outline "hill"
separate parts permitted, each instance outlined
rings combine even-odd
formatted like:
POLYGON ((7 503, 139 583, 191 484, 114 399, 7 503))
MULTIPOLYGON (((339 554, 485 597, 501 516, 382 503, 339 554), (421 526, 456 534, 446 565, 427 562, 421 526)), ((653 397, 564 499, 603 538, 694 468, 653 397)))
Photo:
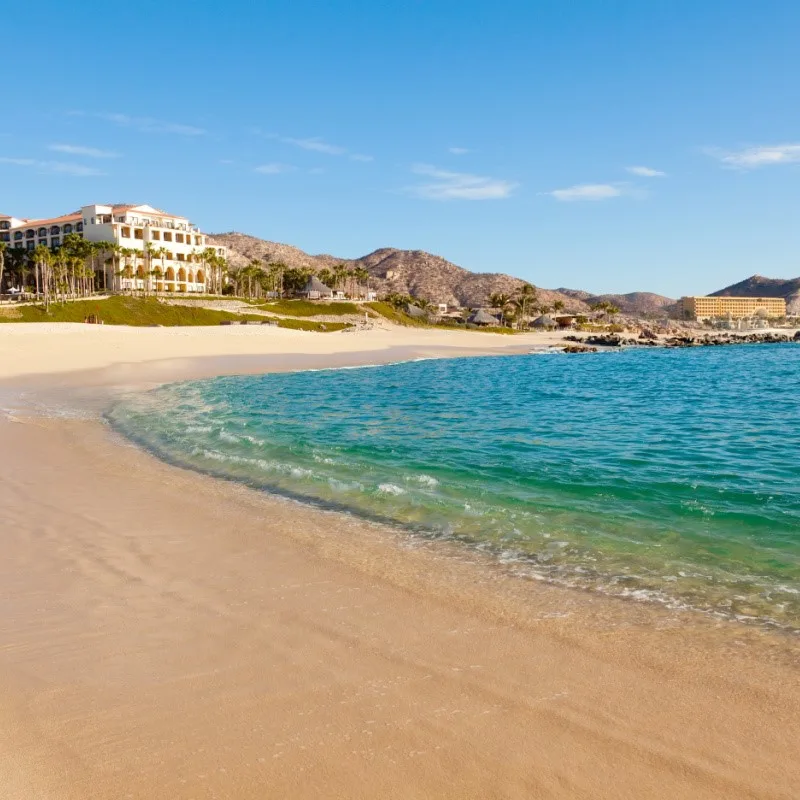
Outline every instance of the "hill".
MULTIPOLYGON (((328 254, 312 255, 290 245, 268 241, 240 233, 233 232, 211 235, 211 242, 229 248, 229 260, 234 267, 244 266, 253 258, 263 262, 280 261, 293 268, 307 268, 317 271, 342 263, 350 268, 363 267, 370 273, 373 287, 381 293, 400 293, 424 298, 432 302, 473 307, 487 304, 490 295, 497 292, 511 294, 524 283, 521 279, 502 273, 473 273, 443 258, 420 250, 402 250, 394 248, 382 248, 357 259, 341 259, 328 254)), ((540 301, 549 305, 560 300, 568 311, 588 312, 589 303, 605 299, 619 306, 625 314, 659 313, 675 301, 645 292, 622 295, 594 296, 588 293, 571 290, 549 290, 537 287, 540 301)))
POLYGON ((788 279, 776 279, 768 278, 758 275, 754 275, 749 278, 713 293, 712 296, 766 297, 783 297, 787 303, 787 312, 792 313, 800 313, 800 278, 788 279))
POLYGON ((673 312, 677 301, 668 297, 648 292, 636 292, 624 294, 606 294, 594 295, 588 292, 563 288, 556 290, 585 303, 589 306, 602 302, 608 302, 618 307, 623 314, 634 316, 664 316, 673 312))

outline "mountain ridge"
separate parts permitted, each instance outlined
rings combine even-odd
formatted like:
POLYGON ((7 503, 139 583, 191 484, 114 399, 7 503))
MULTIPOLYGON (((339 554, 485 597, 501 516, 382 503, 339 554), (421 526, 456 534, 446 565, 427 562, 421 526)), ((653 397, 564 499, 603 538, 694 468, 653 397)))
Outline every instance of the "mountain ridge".
MULTIPOLYGON (((210 234, 210 242, 228 247, 230 263, 235 267, 242 267, 255 258, 265 263, 280 261, 293 268, 309 268, 317 272, 342 263, 349 268, 362 267, 370 273, 372 286, 381 294, 396 293, 420 297, 435 303, 473 307, 489 305, 489 295, 496 293, 512 294, 526 282, 510 274, 472 272, 437 255, 421 250, 405 250, 388 247, 381 248, 358 258, 341 258, 328 254, 310 254, 292 245, 270 241, 239 232, 210 234)), ((550 306, 560 300, 568 312, 585 313, 596 303, 607 302, 617 306, 623 314, 661 317, 673 314, 677 307, 676 299, 653 293, 640 291, 623 294, 598 294, 567 288, 547 289, 537 286, 537 292, 540 302, 550 306)), ((732 295, 785 297, 791 313, 800 313, 800 279, 772 279, 756 275, 714 292, 712 296, 732 295)))

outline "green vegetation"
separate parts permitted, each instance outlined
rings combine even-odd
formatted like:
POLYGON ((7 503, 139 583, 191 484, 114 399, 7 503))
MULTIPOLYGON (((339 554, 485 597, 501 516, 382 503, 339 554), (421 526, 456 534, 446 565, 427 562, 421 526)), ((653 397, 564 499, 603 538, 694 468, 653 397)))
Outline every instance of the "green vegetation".
POLYGON ((84 322, 87 317, 94 315, 106 324, 137 326, 196 326, 219 325, 222 321, 265 320, 263 316, 234 314, 227 312, 210 310, 191 306, 173 306, 162 303, 153 298, 141 298, 126 296, 116 296, 103 300, 85 300, 62 303, 51 303, 48 311, 42 306, 21 305, 0 307, 0 322, 84 322))
POLYGON ((421 319, 415 318, 396 308, 387 302, 378 301, 376 302, 365 303, 364 306, 372 310, 379 315, 398 325, 413 327, 432 327, 429 323, 421 319))
POLYGON ((276 318, 269 320, 276 322, 279 327, 300 330, 322 332, 332 332, 352 328, 352 324, 340 322, 322 322, 305 319, 299 319, 276 318))
POLYGON ((278 300, 259 305, 257 307, 270 312, 298 317, 309 317, 317 315, 346 315, 363 313, 362 309, 354 303, 348 302, 317 302, 302 300, 278 300))

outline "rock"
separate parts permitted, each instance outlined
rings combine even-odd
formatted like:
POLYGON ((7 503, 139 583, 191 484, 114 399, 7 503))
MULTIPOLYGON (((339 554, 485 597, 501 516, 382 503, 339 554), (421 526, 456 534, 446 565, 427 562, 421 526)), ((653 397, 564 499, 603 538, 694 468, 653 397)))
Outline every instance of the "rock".
POLYGON ((563 352, 572 354, 575 353, 596 353, 598 348, 582 345, 568 345, 563 348, 563 352))

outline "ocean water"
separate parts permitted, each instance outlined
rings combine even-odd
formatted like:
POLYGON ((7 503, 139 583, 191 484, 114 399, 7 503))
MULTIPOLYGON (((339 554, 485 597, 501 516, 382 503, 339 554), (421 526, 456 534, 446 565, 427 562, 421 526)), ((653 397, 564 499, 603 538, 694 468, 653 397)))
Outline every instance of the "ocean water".
POLYGON ((419 535, 452 539, 488 552, 536 577, 604 592, 800 631, 800 345, 773 345, 679 350, 633 350, 584 356, 534 355, 421 361, 380 367, 222 378, 170 385, 124 398, 107 415, 112 425, 132 440, 170 462, 274 492, 395 525, 419 535))

